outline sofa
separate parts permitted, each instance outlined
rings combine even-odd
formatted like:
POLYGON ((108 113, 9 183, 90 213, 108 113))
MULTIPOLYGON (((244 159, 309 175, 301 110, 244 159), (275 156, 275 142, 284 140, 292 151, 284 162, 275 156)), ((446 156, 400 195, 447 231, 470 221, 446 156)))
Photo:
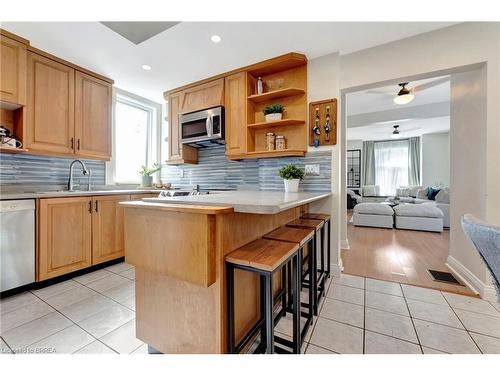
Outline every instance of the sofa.
POLYGON ((408 203, 433 205, 442 211, 443 215, 443 227, 448 228, 450 227, 450 189, 447 187, 438 187, 432 189, 437 189, 440 191, 435 195, 434 199, 429 199, 428 190, 429 192, 429 187, 417 186, 407 186, 397 188, 396 195, 400 197, 401 202, 408 203))
POLYGON ((394 211, 389 205, 385 204, 372 202, 366 203, 360 203, 354 207, 353 220, 353 224, 356 226, 363 226, 385 228, 393 228, 394 222, 394 211))
POLYGON ((362 197, 355 192, 355 191, 348 189, 347 192, 347 209, 353 209, 357 204, 362 202, 362 197))
POLYGON ((430 204, 404 204, 404 203, 394 207, 394 221, 396 229, 405 229, 421 231, 443 232, 443 212, 434 205, 430 204))

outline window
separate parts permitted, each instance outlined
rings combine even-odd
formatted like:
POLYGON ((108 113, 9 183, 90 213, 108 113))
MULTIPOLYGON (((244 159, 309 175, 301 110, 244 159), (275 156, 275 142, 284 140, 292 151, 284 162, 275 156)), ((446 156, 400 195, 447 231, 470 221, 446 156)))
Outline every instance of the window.
POLYGON ((398 187, 403 186, 407 186, 409 183, 409 147, 408 140, 397 141, 375 142, 374 148, 375 164, 375 182, 379 187, 379 195, 394 195, 398 187))
POLYGON ((139 170, 142 165, 146 165, 150 166, 154 163, 159 161, 159 122, 161 115, 161 106, 155 103, 128 93, 126 93, 121 90, 117 90, 115 95, 114 118, 114 147, 111 178, 114 183, 131 183, 135 184, 140 182, 139 170))

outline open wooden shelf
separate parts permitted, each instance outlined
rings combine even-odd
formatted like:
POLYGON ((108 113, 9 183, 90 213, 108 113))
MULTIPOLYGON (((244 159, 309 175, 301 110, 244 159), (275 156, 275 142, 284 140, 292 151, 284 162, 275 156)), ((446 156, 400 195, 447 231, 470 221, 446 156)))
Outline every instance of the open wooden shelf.
POLYGON ((28 151, 28 150, 24 148, 17 148, 5 146, 0 146, 0 153, 10 153, 8 154, 24 153, 28 151))
POLYGON ((246 70, 255 77, 267 75, 307 65, 307 59, 305 55, 297 53, 292 52, 284 55, 257 63, 247 67, 246 70))
POLYGON ((290 87, 291 88, 286 88, 267 92, 262 94, 258 94, 250 95, 247 99, 253 102, 257 102, 257 103, 266 101, 277 98, 281 98, 286 97, 303 94, 305 93, 305 90, 300 88, 290 87))
POLYGON ((254 128, 252 129, 259 128, 274 127, 292 125, 296 125, 305 123, 305 121, 304 120, 292 119, 284 119, 280 120, 267 122, 261 122, 249 124, 246 126, 249 128, 254 128))

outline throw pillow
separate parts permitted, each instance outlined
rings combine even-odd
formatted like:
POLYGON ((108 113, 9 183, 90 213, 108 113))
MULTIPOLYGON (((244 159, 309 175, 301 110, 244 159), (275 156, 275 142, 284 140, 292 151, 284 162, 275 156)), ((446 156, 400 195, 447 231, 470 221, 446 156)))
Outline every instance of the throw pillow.
POLYGON ((422 189, 418 189, 416 196, 417 199, 427 199, 428 188, 420 188, 422 189))
POLYGON ((450 202, 450 195, 449 188, 444 188, 439 191, 440 192, 436 195, 435 199, 437 203, 442 203, 449 204, 450 202))
POLYGON ((429 200, 435 200, 436 195, 439 193, 440 189, 436 189, 432 187, 429 187, 428 189, 427 196, 429 200))
POLYGON ((421 186, 411 186, 409 190, 410 190, 409 192, 409 196, 415 198, 417 196, 418 190, 419 190, 423 187, 421 186))

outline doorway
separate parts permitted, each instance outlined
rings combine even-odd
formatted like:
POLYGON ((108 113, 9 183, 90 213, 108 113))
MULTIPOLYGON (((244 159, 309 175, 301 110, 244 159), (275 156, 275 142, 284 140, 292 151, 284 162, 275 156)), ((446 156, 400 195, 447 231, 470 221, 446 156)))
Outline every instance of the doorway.
MULTIPOLYGON (((465 208, 462 204, 454 208, 450 199, 444 213, 446 225, 452 228, 441 231, 421 230, 417 228, 398 228, 395 223, 392 228, 373 226, 354 225, 353 218, 355 210, 349 209, 359 203, 383 203, 397 195, 406 204, 415 204, 416 191, 408 192, 405 188, 411 188, 412 181, 397 166, 405 159, 405 146, 395 143, 415 137, 419 137, 419 177, 418 184, 422 189, 431 187, 452 190, 453 170, 455 179, 464 181, 456 167, 461 157, 457 154, 458 136, 463 130, 458 118, 456 97, 452 98, 452 85, 455 80, 455 97, 459 85, 464 85, 464 77, 460 77, 467 69, 461 71, 439 72, 406 79, 399 79, 342 91, 343 114, 342 123, 342 169, 342 186, 345 214, 345 227, 341 228, 343 241, 346 245, 341 253, 344 273, 377 279, 403 283, 465 294, 476 294, 467 281, 449 262, 454 259, 450 250, 450 241, 460 242, 461 231, 459 218, 465 208), (428 273, 431 269, 452 273, 462 285, 456 285, 437 281, 428 273), (411 104, 399 105, 393 103, 399 89, 409 88, 414 97, 411 104), (363 146, 364 142, 373 142, 372 148, 378 149, 378 153, 363 146), (359 153, 359 176, 356 176, 358 162, 350 159, 359 153), (362 155, 364 150, 375 155, 373 160, 362 155), (377 164, 375 168, 370 171, 363 163, 377 164), (460 125, 454 130, 449 125, 453 123, 460 125), (450 118, 455 114, 454 121, 450 118)), ((471 69, 477 79, 481 79, 481 68, 471 69)))

